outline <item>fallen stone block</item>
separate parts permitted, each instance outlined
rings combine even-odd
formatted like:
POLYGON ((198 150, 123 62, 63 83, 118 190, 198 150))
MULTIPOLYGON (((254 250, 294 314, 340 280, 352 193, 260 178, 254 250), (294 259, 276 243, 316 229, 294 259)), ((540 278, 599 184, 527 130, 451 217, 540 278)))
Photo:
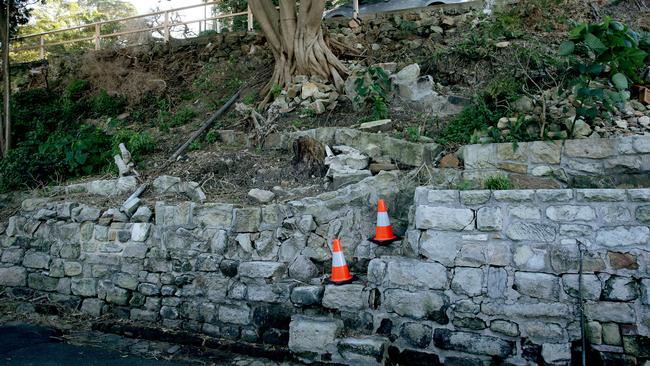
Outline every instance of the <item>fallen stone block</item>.
POLYGON ((359 130, 367 132, 377 132, 381 131, 384 132, 392 130, 392 120, 388 119, 380 120, 369 122, 363 123, 359 126, 359 130))
POLYGON ((248 193, 248 197, 254 202, 263 204, 271 202, 275 197, 275 193, 274 193, 270 191, 258 189, 251 189, 248 193))

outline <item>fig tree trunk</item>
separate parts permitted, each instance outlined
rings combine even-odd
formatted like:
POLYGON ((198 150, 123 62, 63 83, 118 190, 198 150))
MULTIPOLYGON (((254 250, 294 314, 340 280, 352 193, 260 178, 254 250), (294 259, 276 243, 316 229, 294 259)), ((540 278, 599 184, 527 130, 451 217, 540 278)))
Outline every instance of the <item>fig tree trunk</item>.
POLYGON ((267 95, 263 103, 267 103, 271 97, 270 91, 276 85, 282 87, 289 85, 295 75, 317 76, 333 81, 336 87, 341 89, 344 83, 343 76, 348 72, 341 62, 331 51, 324 37, 322 27, 322 18, 325 7, 326 0, 301 0, 299 6, 296 0, 279 0, 279 11, 270 0, 250 0, 249 3, 255 19, 258 23, 268 42, 275 59, 274 74, 262 93, 267 95))

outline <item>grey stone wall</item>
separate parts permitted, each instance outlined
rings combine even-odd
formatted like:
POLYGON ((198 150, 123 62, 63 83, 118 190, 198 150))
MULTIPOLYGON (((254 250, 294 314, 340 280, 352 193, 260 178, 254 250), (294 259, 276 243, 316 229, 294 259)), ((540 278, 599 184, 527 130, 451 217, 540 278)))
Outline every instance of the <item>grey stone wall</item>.
POLYGON ((645 187, 650 186, 650 136, 636 136, 611 139, 591 139, 556 141, 541 141, 515 144, 510 143, 478 145, 467 145, 459 150, 465 164, 464 178, 471 180, 482 180, 492 175, 505 174, 510 176, 515 182, 527 187, 548 188, 574 187, 587 188, 610 188, 645 187))
POLYGON ((410 348, 423 349, 447 357, 456 357, 457 353, 471 354, 487 362, 487 358, 498 357, 514 364, 536 364, 540 359, 549 364, 566 364, 571 356, 571 343, 580 339, 578 304, 578 283, 581 248, 583 252, 583 296, 586 301, 585 312, 590 343, 597 349, 624 359, 635 356, 640 360, 650 357, 647 346, 650 334, 650 303, 647 295, 650 283, 650 216, 650 189, 625 190, 444 191, 418 187, 405 252, 418 259, 384 257, 371 261, 368 272, 368 281, 381 290, 383 299, 381 307, 393 324, 398 343, 410 348))
MULTIPOLYGON (((46 292, 51 299, 95 316, 110 314, 137 321, 154 322, 169 328, 197 331, 220 337, 271 344, 287 344, 290 316, 322 298, 321 279, 331 268, 330 239, 340 235, 350 265, 364 272, 367 264, 381 249, 364 241, 374 232, 376 199, 383 197, 394 211, 398 211, 399 173, 383 173, 359 183, 312 198, 258 207, 237 207, 228 204, 166 203, 157 201, 153 207, 142 206, 130 218, 115 208, 100 208, 78 203, 33 199, 25 200, 19 213, 0 226, 0 286, 17 293, 46 292)), ((408 205, 400 210, 408 214, 408 205)))
POLYGON ((402 364, 461 364, 564 365, 571 359, 572 343, 580 339, 578 308, 578 272, 582 247, 588 340, 594 348, 610 359, 640 364, 649 359, 650 313, 650 189, 608 190, 446 191, 416 188, 404 241, 382 248, 367 241, 374 228, 376 198, 387 198, 390 211, 400 211, 399 175, 384 173, 338 191, 284 204, 242 208, 224 204, 171 203, 157 202, 152 210, 142 207, 130 218, 114 210, 40 199, 24 201, 21 211, 0 228, 0 285, 9 293, 47 293, 51 299, 95 316, 104 314, 241 341, 287 347, 301 360, 357 365, 384 364, 387 359, 402 364), (342 286, 327 285, 331 257, 329 240, 340 234, 347 260, 359 280, 342 286))

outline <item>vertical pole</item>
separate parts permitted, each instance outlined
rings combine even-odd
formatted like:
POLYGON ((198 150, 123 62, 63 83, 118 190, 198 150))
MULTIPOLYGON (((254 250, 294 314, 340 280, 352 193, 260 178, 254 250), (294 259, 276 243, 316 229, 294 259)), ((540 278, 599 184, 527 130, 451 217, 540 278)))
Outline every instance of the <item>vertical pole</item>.
POLYGON ((208 5, 206 4, 204 8, 204 22, 203 20, 204 27, 204 31, 206 31, 208 30, 207 21, 208 15, 207 17, 208 9, 208 5))
POLYGON ((101 48, 101 37, 100 39, 101 31, 101 25, 96 23, 95 28, 94 40, 95 46, 95 50, 100 50, 101 48))
POLYGON ((253 14, 250 5, 249 5, 247 9, 247 17, 248 32, 253 31, 253 23, 254 19, 253 18, 253 14))
POLYGON ((12 5, 12 0, 8 0, 6 3, 6 14, 4 34, 4 39, 2 39, 3 55, 2 53, 3 63, 4 85, 3 96, 4 106, 5 136, 4 140, 5 146, 4 156, 7 156, 12 145, 12 138, 11 133, 12 127, 10 111, 10 97, 11 91, 10 68, 9 62, 10 30, 10 16, 12 5))
POLYGON ((165 43, 168 43, 170 39, 170 32, 169 15, 169 11, 165 11, 164 16, 164 37, 165 43))
POLYGON ((41 35, 39 41, 40 45, 39 50, 39 56, 41 60, 45 59, 45 42, 44 35, 41 35))
POLYGON ((359 0, 353 0, 353 10, 354 8, 353 15, 354 19, 358 19, 360 14, 359 9, 359 0))

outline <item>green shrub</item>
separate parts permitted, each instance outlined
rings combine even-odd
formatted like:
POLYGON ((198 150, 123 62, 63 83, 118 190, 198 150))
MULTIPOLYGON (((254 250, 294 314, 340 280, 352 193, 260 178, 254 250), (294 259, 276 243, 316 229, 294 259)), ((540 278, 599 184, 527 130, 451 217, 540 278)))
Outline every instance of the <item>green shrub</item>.
POLYGON ((242 99, 243 103, 247 105, 251 105, 255 104, 258 99, 259 96, 257 92, 252 92, 254 93, 249 94, 242 99))
POLYGON ((124 109, 126 105, 126 98, 119 96, 112 96, 108 94, 106 90, 101 90, 98 94, 93 97, 90 102, 92 112, 95 117, 108 116, 115 116, 120 114, 124 109))
POLYGON ((477 95, 472 104, 457 115, 447 124, 436 138, 437 142, 444 145, 456 145, 472 143, 478 143, 474 139, 476 132, 489 133, 489 137, 495 142, 516 141, 528 141, 534 137, 526 135, 526 127, 523 120, 511 129, 510 135, 502 136, 496 126, 499 119, 511 113, 506 106, 513 102, 520 96, 521 84, 510 77, 501 77, 494 80, 489 84, 477 95))
POLYGON ((188 150, 191 151, 193 151, 200 150, 202 146, 200 142, 198 141, 194 141, 188 146, 188 150))
POLYGON ((630 95, 626 91, 630 85, 630 81, 636 83, 641 81, 641 72, 645 65, 650 47, 646 47, 646 39, 630 29, 625 25, 607 17, 602 22, 591 24, 582 23, 577 25, 570 33, 570 39, 560 45, 559 52, 560 56, 567 56, 575 75, 573 82, 573 91, 581 105, 575 110, 578 117, 590 122, 594 120, 601 115, 601 110, 612 110, 616 105, 624 103, 630 95), (601 83, 593 83, 598 79, 603 79, 606 75, 616 90, 608 88, 603 88, 601 83))
POLYGON ((494 190, 507 190, 512 189, 512 186, 508 176, 504 175, 496 175, 487 178, 484 182, 485 189, 494 190))
POLYGON ((90 87, 90 83, 85 80, 75 79, 68 84, 65 89, 64 97, 71 100, 78 100, 82 97, 84 92, 88 91, 90 87))
POLYGON ((87 118, 91 112, 86 107, 84 100, 79 94, 88 87, 84 81, 74 81, 60 93, 44 89, 36 89, 17 93, 13 96, 12 106, 14 125, 13 135, 16 146, 5 159, 0 160, 0 192, 25 188, 48 183, 55 179, 64 179, 103 171, 111 162, 111 138, 102 131, 91 125, 84 125, 79 122, 82 118, 87 118))
POLYGON ((392 84, 386 71, 379 67, 368 67, 364 72, 357 76, 354 82, 355 90, 357 94, 355 98, 355 103, 371 108, 374 119, 385 119, 389 117, 389 110, 388 105, 389 95, 392 89, 392 84))
POLYGON ((132 156, 135 161, 141 161, 143 156, 153 152, 156 147, 156 142, 150 134, 146 132, 139 132, 123 129, 113 136, 112 142, 113 150, 113 154, 119 154, 119 144, 124 143, 128 150, 131 152, 132 156))
POLYGON ((406 139, 411 142, 419 142, 421 137, 420 128, 411 126, 412 127, 407 127, 406 132, 406 139))
POLYGON ((560 47, 560 54, 567 56, 575 53, 584 57, 590 61, 586 63, 577 63, 579 71, 604 71, 606 65, 611 69, 611 76, 620 73, 635 82, 641 82, 639 71, 645 66, 645 61, 648 56, 647 52, 640 48, 640 36, 625 25, 606 17, 603 22, 591 24, 578 24, 570 33, 570 40, 563 42, 560 47))
POLYGON ((172 128, 177 126, 184 125, 192 121, 197 115, 196 111, 189 107, 184 107, 177 112, 170 120, 169 123, 172 128))
POLYGON ((72 176, 79 176, 93 173, 101 170, 107 166, 111 159, 110 144, 110 138, 102 131, 93 126, 87 125, 81 125, 77 131, 71 131, 69 134, 54 138, 47 139, 46 146, 51 145, 50 149, 57 149, 62 148, 65 154, 65 159, 68 171, 72 176))
POLYGON ((217 142, 219 138, 219 133, 217 130, 213 129, 212 129, 206 134, 205 141, 209 144, 213 144, 217 142))
POLYGON ((481 131, 486 130, 489 126, 494 125, 502 115, 490 109, 484 100, 480 99, 471 106, 465 109, 448 123, 437 138, 438 143, 444 145, 456 144, 457 145, 470 143, 473 135, 475 131, 481 131))

